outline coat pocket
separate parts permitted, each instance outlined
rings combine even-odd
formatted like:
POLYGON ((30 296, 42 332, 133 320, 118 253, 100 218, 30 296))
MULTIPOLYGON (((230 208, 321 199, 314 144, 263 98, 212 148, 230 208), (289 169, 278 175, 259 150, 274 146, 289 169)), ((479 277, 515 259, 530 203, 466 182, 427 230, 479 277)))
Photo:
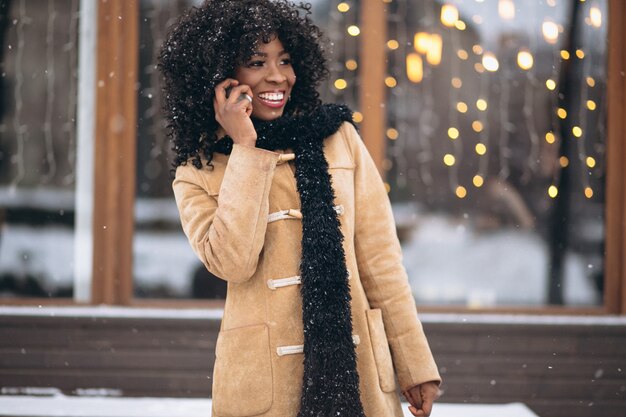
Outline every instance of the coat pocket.
POLYGON ((216 358, 213 377, 213 405, 215 413, 221 417, 243 417, 261 414, 269 410, 272 404, 273 394, 271 359, 269 341, 269 331, 265 324, 237 328, 220 332, 216 343, 216 358))
POLYGON ((372 309, 366 311, 367 320, 374 357, 375 362, 379 378, 380 389, 384 392, 393 392, 396 388, 394 370, 391 355, 382 317, 382 311, 379 309, 372 309))

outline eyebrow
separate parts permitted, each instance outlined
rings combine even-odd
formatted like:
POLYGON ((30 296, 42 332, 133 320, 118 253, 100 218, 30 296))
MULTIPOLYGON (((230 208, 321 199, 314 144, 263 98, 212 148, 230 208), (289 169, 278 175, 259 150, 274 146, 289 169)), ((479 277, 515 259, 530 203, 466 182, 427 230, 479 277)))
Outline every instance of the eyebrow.
MULTIPOLYGON (((263 52, 257 51, 256 50, 253 54, 253 56, 257 56, 266 57, 268 56, 268 54, 263 52)), ((283 50, 277 55, 281 56, 289 53, 285 50, 283 50)))

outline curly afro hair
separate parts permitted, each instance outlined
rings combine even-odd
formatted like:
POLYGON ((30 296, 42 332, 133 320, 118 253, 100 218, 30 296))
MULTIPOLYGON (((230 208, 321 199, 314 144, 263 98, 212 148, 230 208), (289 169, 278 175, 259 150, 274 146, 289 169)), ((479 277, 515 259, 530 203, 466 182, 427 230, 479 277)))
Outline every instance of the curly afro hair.
POLYGON ((208 166, 211 162, 218 126, 213 107, 214 87, 225 78, 233 77, 235 68, 249 60, 260 42, 268 43, 277 36, 291 56, 292 63, 297 79, 284 112, 287 115, 311 111, 321 104, 317 87, 328 74, 327 62, 322 45, 323 36, 321 31, 310 19, 311 7, 309 3, 296 4, 288 0, 206 0, 201 6, 190 8, 172 27, 161 49, 158 65, 164 79, 163 93, 169 133, 175 153, 174 167, 185 164, 190 158, 196 168, 202 168, 202 157, 206 158, 208 166))

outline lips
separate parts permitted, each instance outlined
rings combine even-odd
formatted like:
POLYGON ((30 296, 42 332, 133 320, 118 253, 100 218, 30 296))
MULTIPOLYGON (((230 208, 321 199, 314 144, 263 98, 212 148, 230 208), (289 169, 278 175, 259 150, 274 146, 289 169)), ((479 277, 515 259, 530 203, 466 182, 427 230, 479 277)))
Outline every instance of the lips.
POLYGON ((273 92, 265 92, 257 94, 257 99, 263 104, 269 107, 274 108, 279 108, 285 105, 285 91, 275 91, 273 92))

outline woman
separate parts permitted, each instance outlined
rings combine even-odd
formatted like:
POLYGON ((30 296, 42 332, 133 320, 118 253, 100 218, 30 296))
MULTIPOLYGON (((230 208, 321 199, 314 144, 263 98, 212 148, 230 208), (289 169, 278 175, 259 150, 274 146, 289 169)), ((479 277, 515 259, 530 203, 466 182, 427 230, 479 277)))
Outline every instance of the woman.
POLYGON ((175 151, 176 176, 173 186, 184 230, 194 250, 210 272, 228 282, 227 298, 216 348, 213 388, 213 417, 266 416, 335 416, 402 417, 395 376, 414 416, 429 416, 441 380, 418 318, 401 257, 389 201, 380 175, 351 121, 351 112, 345 106, 323 105, 315 89, 328 72, 320 43, 321 31, 309 20, 310 6, 296 6, 285 0, 210 0, 186 13, 174 26, 163 47, 159 65, 165 80, 166 109, 175 151))

